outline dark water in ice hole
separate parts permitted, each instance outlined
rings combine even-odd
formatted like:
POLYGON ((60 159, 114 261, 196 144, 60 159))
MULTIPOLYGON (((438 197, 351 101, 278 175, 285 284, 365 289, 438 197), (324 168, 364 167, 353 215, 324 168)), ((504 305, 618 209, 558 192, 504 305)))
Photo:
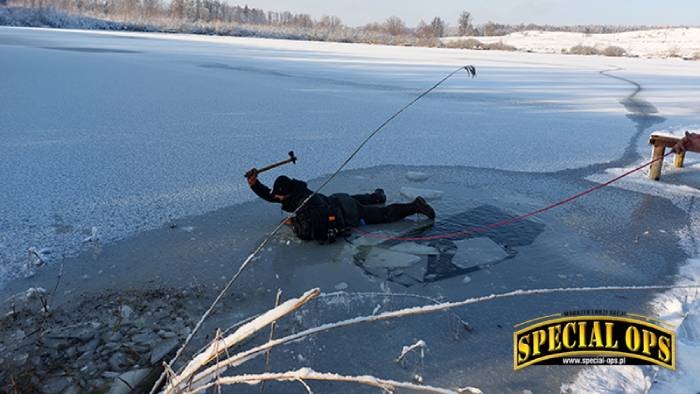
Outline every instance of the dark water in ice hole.
MULTIPOLYGON (((419 257, 419 261, 411 262, 410 266, 389 266, 380 264, 368 264, 377 255, 376 250, 390 251, 398 245, 408 241, 388 239, 375 245, 359 246, 358 251, 353 257, 354 262, 368 274, 383 279, 408 287, 417 284, 424 284, 467 274, 493 266, 515 257, 518 253, 518 247, 532 244, 546 226, 542 223, 534 220, 523 220, 501 227, 468 233, 468 229, 478 229, 491 224, 503 222, 518 216, 491 205, 482 205, 470 210, 437 221, 435 225, 420 226, 416 229, 397 233, 399 238, 416 238, 415 244, 426 246, 434 250, 423 255, 406 252, 406 258, 419 257), (466 266, 453 261, 459 248, 455 241, 483 237, 490 239, 503 253, 499 255, 487 257, 466 266), (444 236, 448 234, 455 234, 448 238, 419 240, 424 237, 444 236)), ((394 254, 395 258, 401 259, 401 254, 394 254)), ((481 249, 489 246, 482 243, 481 249)))

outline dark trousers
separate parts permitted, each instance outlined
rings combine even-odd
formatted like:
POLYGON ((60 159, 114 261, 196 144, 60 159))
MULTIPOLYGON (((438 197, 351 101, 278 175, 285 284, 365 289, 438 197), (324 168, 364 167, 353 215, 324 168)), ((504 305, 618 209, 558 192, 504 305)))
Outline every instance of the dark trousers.
POLYGON ((408 216, 418 213, 413 204, 409 203, 405 204, 394 203, 383 207, 360 205, 359 210, 361 219, 363 219, 366 224, 378 224, 392 222, 400 220, 408 216))
POLYGON ((380 198, 376 193, 368 194, 349 195, 342 193, 336 193, 328 197, 342 209, 345 226, 354 227, 363 224, 377 224, 391 222, 400 220, 410 215, 418 213, 417 207, 415 203, 400 204, 392 204, 385 206, 377 205, 383 202, 386 198, 380 198))
POLYGON ((360 204, 363 205, 368 205, 377 204, 376 195, 372 193, 367 193, 369 194, 360 194, 352 195, 350 196, 360 204))
POLYGON ((350 196, 357 202, 357 209, 360 219, 366 224, 378 224, 392 222, 400 220, 406 217, 418 213, 413 203, 402 204, 398 203, 383 206, 371 205, 376 203, 375 194, 361 194, 350 196))

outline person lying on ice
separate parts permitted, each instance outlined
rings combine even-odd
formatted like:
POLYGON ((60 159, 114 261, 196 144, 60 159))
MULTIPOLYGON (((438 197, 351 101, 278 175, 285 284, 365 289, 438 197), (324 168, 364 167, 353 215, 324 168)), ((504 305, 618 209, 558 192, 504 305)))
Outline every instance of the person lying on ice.
MULTIPOLYGON (((396 203, 384 206, 379 205, 386 203, 386 197, 382 189, 376 189, 373 193, 369 194, 350 195, 345 193, 338 193, 326 196, 320 193, 313 196, 297 213, 292 219, 292 224, 295 234, 301 239, 333 242, 337 235, 351 227, 355 227, 365 224, 377 224, 397 221, 414 214, 422 214, 431 219, 435 219, 435 210, 420 196, 410 203, 396 203)), ((250 186, 257 196, 269 202, 282 204, 282 210, 293 213, 307 197, 313 194, 305 182, 280 175, 275 181, 272 190, 257 179, 257 171, 253 169, 247 179, 250 186)))

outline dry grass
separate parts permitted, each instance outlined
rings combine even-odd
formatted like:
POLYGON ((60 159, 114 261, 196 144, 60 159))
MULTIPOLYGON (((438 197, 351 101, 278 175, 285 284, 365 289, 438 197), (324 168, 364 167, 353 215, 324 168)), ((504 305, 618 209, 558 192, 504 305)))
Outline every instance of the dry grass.
POLYGON ((598 55, 601 53, 600 52, 597 48, 589 46, 585 46, 580 44, 570 48, 566 53, 568 54, 581 55, 598 55))
POLYGON ((498 42, 485 45, 483 49, 490 50, 513 51, 517 50, 517 48, 513 46, 505 44, 501 41, 498 42))
POLYGON ((501 41, 495 43, 485 44, 478 40, 471 38, 466 39, 452 40, 447 42, 442 46, 449 48, 469 49, 482 50, 493 50, 514 51, 518 49, 513 46, 505 44, 501 41))
POLYGON ((485 46, 481 41, 471 38, 466 39, 450 40, 443 45, 448 48, 469 49, 481 49, 485 46))
POLYGON ((604 49, 603 48, 602 54, 605 56, 617 57, 621 57, 626 55, 626 51, 622 48, 617 46, 609 46, 604 49))

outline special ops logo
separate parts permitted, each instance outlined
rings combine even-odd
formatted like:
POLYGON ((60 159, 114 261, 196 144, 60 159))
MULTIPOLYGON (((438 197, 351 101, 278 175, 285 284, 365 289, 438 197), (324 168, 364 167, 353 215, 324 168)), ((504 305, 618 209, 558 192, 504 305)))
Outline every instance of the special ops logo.
POLYGON ((633 364, 655 364, 673 370, 676 366, 676 338, 674 332, 662 326, 663 322, 639 315, 625 314, 621 316, 595 316, 591 315, 563 317, 559 316, 538 322, 514 332, 514 369, 518 370, 534 364, 587 365, 601 364, 610 365, 633 364))

